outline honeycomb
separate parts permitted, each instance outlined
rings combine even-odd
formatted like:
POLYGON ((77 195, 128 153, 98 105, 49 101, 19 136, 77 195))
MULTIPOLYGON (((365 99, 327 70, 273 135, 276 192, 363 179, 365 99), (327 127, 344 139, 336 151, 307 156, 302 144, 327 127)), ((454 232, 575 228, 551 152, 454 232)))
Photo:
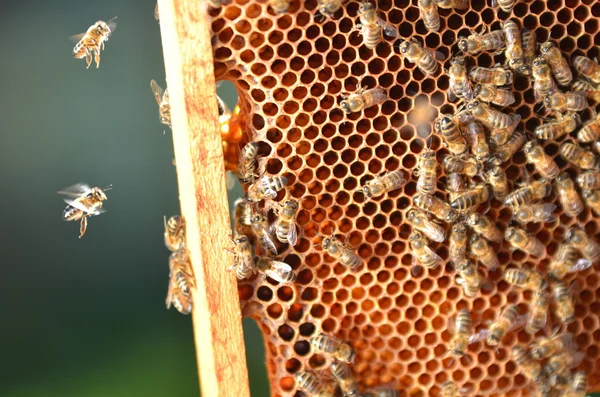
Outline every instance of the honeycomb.
MULTIPOLYGON (((263 332, 272 396, 304 395, 295 388, 294 373, 308 370, 318 375, 326 373, 332 360, 311 350, 308 339, 323 332, 351 344, 358 353, 352 368, 362 390, 385 384, 403 391, 405 395, 438 395, 442 384, 450 379, 471 390, 470 395, 529 396, 534 389, 510 356, 513 345, 528 345, 533 338, 522 330, 509 333, 495 349, 481 342, 470 345, 465 358, 452 361, 446 350, 451 337, 447 323, 461 307, 472 313, 474 327, 479 330, 511 302, 526 313, 532 294, 507 284, 500 269, 486 274, 492 286, 469 299, 457 283, 451 264, 411 275, 412 257, 407 238, 411 229, 405 217, 416 191, 416 177, 412 175, 418 155, 428 146, 437 152, 438 163, 448 151, 432 130, 432 121, 441 113, 454 113, 458 105, 447 100, 449 78, 441 69, 433 76, 425 76, 415 65, 403 59, 396 48, 400 39, 414 38, 445 55, 444 67, 449 68, 448 58, 457 52, 456 39, 485 26, 492 30, 500 29, 501 21, 511 18, 524 28, 535 31, 539 44, 549 39, 558 45, 569 63, 574 56, 600 57, 600 4, 595 0, 518 0, 510 14, 493 10, 486 0, 472 0, 467 10, 439 9, 441 25, 438 33, 429 33, 421 20, 416 0, 384 0, 377 2, 380 17, 398 28, 399 38, 386 37, 373 49, 367 49, 359 32, 355 31, 359 2, 347 1, 332 19, 319 16, 317 0, 292 1, 287 13, 275 14, 266 1, 234 0, 211 12, 216 80, 230 80, 237 87, 244 137, 239 146, 250 140, 260 143, 259 167, 269 175, 285 175, 289 181, 287 191, 280 191, 276 201, 291 197, 302 201, 297 218, 301 231, 296 247, 282 246, 278 259, 290 265, 298 277, 293 285, 281 285, 268 278, 258 277, 238 283, 243 316, 255 319, 263 332), (367 201, 356 189, 377 174, 402 168, 409 182, 401 189, 367 201), (359 86, 384 88, 389 98, 380 105, 347 115, 338 107, 344 92, 355 92, 359 86), (350 244, 363 259, 365 265, 350 271, 320 249, 321 236, 333 233, 350 244)), ((567 276, 566 282, 578 279, 581 288, 575 307, 577 320, 567 327, 586 356, 579 368, 589 375, 590 391, 600 387, 600 276, 597 262, 591 269, 567 276)), ((528 224, 526 229, 548 248, 540 259, 510 248, 506 240, 494 244, 502 269, 507 265, 536 267, 543 271, 571 225, 581 224, 590 236, 597 236, 600 224, 588 207, 574 219, 562 214, 556 191, 543 201, 557 203, 557 222, 528 224)), ((521 116, 521 130, 531 132, 542 123, 528 76, 517 76, 512 88, 516 100, 510 109, 521 116)), ((537 179, 537 173, 521 151, 502 165, 512 183, 527 172, 537 179)), ((505 232, 513 212, 495 199, 478 207, 505 232)), ((566 137, 540 142, 561 169, 575 175, 579 172, 559 156, 561 142, 574 138, 566 137)), ((483 53, 470 57, 469 66, 490 67, 505 60, 502 54, 483 53)), ((442 166, 438 167, 437 195, 444 197, 446 179, 442 166)), ((448 240, 430 246, 448 262, 448 240)), ((592 110, 582 111, 583 121, 591 119, 592 110)))

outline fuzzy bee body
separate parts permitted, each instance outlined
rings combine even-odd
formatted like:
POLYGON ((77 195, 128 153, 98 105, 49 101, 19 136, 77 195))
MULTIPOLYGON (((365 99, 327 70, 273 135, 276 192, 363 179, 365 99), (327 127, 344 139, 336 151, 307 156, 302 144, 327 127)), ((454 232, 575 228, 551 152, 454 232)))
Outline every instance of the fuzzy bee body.
POLYGON ((91 65, 93 55, 98 69, 100 62, 100 54, 101 50, 104 50, 104 44, 109 38, 116 28, 116 16, 107 22, 99 21, 93 25, 84 33, 72 37, 73 40, 78 40, 73 50, 73 57, 77 59, 85 58, 88 69, 91 65))
POLYGON ((545 247, 540 240, 534 237, 529 235, 522 229, 512 227, 508 227, 505 233, 505 238, 510 244, 513 248, 518 249, 527 253, 532 256, 537 257, 541 257, 545 252, 545 247))
POLYGON ((535 382, 539 382, 543 376, 541 364, 532 358, 530 353, 527 349, 522 346, 514 346, 512 350, 512 356, 516 363, 520 366, 522 370, 524 375, 529 379, 535 382))
POLYGON ((503 86, 512 84, 514 79, 513 73, 509 70, 502 67, 489 68, 479 67, 472 67, 469 72, 470 79, 474 82, 481 84, 486 84, 496 86, 503 86))
MULTIPOLYGON (((521 31, 516 23, 512 20, 508 20, 503 23, 502 28, 504 32, 506 43, 505 55, 509 68, 520 73, 524 65, 524 53, 522 43, 521 31)), ((514 0, 507 0, 506 3, 514 3, 514 0)), ((506 0, 499 0, 500 3, 506 0)))
POLYGON ((492 85, 486 84, 480 84, 475 87, 474 94, 480 101, 495 104, 499 106, 508 106, 512 105, 515 101, 514 94, 509 90, 499 88, 492 85))
POLYGON ((541 290, 546 290, 547 284, 541 274, 535 271, 523 268, 512 268, 504 270, 504 279, 510 284, 524 289, 536 291, 541 290))
POLYGON ((580 174, 576 179, 577 183, 582 189, 587 190, 594 190, 600 188, 600 171, 587 171, 580 174))
POLYGON ((552 42, 549 41, 541 45, 540 51, 542 55, 550 65, 553 74, 559 84, 563 86, 570 84, 573 78, 573 75, 567 62, 560 51, 552 42))
POLYGON ((337 360, 347 363, 351 363, 354 361, 356 354, 355 350, 348 344, 341 341, 331 336, 324 334, 320 334, 310 339, 310 344, 315 351, 326 354, 337 360))
POLYGON ((532 335, 544 328, 547 322, 549 306, 549 298, 545 288, 540 288, 535 290, 533 295, 532 302, 530 306, 530 314, 525 329, 526 332, 532 335))
POLYGON ((535 141, 531 141, 525 144, 524 149, 528 162, 533 164, 542 177, 550 180, 555 178, 560 174, 560 170, 552 158, 545 153, 543 147, 535 141))
POLYGON ((566 215, 573 217, 575 217, 584 210, 584 205, 575 187, 575 184, 567 172, 562 172, 556 179, 556 183, 559 199, 559 200, 566 215))
POLYGON ((237 173, 242 183, 247 183, 252 182, 254 178, 258 177, 256 171, 257 165, 256 158, 259 148, 258 143, 254 142, 249 142, 241 150, 238 164, 238 168, 237 173))
POLYGON ((453 117, 446 115, 442 115, 434 122, 434 131, 443 138, 444 143, 453 154, 457 156, 463 156, 468 150, 467 142, 462 135, 458 126, 453 117))
POLYGON ((288 184, 288 178, 281 176, 263 176, 248 188, 246 195, 246 199, 251 202, 257 202, 266 199, 272 199, 277 196, 277 192, 283 189, 288 184))
POLYGON ((548 96, 545 97, 544 101, 544 105, 550 109, 558 112, 577 111, 581 111, 585 109, 589 106, 586 96, 580 92, 571 92, 561 93, 557 91, 548 96))
POLYGON ((404 177, 402 170, 395 170, 397 171, 390 172, 366 182, 361 190, 366 197, 369 198, 377 197, 389 192, 397 189, 405 185, 407 181, 404 177))
POLYGON ((440 27, 440 18, 437 7, 433 0, 418 0, 418 7, 425 26, 429 32, 437 32, 440 27))
POLYGON ((332 236, 332 237, 323 239, 322 244, 323 250, 331 256, 339 261, 343 265, 351 269, 355 269, 362 265, 363 261, 361 257, 357 255, 354 251, 346 247, 332 236))
POLYGON ((474 55, 483 51, 494 51, 502 49, 506 46, 504 32, 501 30, 497 30, 487 33, 474 33, 466 38, 462 37, 458 39, 458 47, 462 52, 474 55))
POLYGON ((572 323, 575 319, 575 311, 574 307, 573 302, 569 294, 569 289, 565 283, 561 281, 556 281, 552 287, 552 295, 554 299, 556 304, 555 309, 556 314, 560 321, 566 324, 572 323))
POLYGON ((400 46, 400 53, 411 62, 416 64, 421 71, 426 75, 434 75, 437 71, 439 67, 436 57, 436 53, 429 49, 423 48, 417 41, 411 40, 413 41, 404 41, 400 46))
POLYGON ((575 56, 572 61, 573 66, 577 72, 586 77, 596 84, 600 84, 600 65, 588 58, 583 56, 575 56))
POLYGON ((584 124, 584 125, 580 130, 577 135, 578 140, 583 143, 593 142, 600 139, 600 114, 592 120, 584 124))
POLYGON ((456 211, 466 212, 474 209, 485 201, 489 198, 489 188, 485 185, 479 185, 474 188, 467 191, 463 193, 457 195, 456 199, 452 201, 451 205, 453 209, 458 210, 456 211))
POLYGON ((418 177, 416 188, 419 193, 426 194, 432 194, 435 192, 437 181, 437 164, 435 152, 431 151, 425 151, 418 157, 417 169, 415 173, 418 177))
POLYGON ((469 241, 469 247, 471 251, 473 257, 477 258, 484 266, 492 271, 496 269, 500 266, 499 260, 496 254, 486 241, 476 234, 473 234, 469 241))
POLYGON ((565 114, 558 113, 556 120, 536 127, 534 131, 535 135, 540 139, 557 139, 575 130, 580 123, 580 118, 578 114, 572 112, 565 114))
POLYGON ((551 185, 545 181, 541 180, 539 181, 534 181, 510 193, 505 200, 505 204, 514 208, 531 203, 536 200, 541 199, 550 194, 551 190, 551 185))
POLYGON ((344 97, 344 99, 340 102, 340 106, 345 113, 348 114, 361 111, 362 110, 379 104, 383 102, 387 99, 387 94, 382 88, 376 87, 377 88, 367 89, 359 88, 357 92, 344 97))
POLYGON ((510 190, 506 174, 502 168, 498 166, 494 166, 487 175, 488 177, 488 182, 491 186, 495 196, 497 200, 503 202, 506 198, 510 190))

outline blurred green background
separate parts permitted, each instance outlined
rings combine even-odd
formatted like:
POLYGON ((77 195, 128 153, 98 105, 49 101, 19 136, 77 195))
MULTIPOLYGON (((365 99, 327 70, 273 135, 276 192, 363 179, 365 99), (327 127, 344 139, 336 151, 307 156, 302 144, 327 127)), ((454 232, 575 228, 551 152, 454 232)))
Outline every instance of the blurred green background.
MULTIPOLYGON (((165 87, 163 61, 159 26, 153 16, 155 0, 0 0, 0 128, 1 244, 4 258, 0 278, 0 294, 3 303, 0 309, 0 396, 5 397, 122 397, 153 396, 190 397, 199 395, 191 319, 165 307, 169 253, 163 243, 163 215, 179 214, 178 195, 170 130, 158 122, 158 108, 148 84, 152 78, 165 87), (55 192, 78 181, 101 187, 113 183, 105 207, 109 212, 90 219, 87 234, 78 240, 79 223, 61 221, 64 202, 55 192), (73 60, 70 36, 84 31, 97 20, 107 20, 118 15, 118 26, 102 54, 101 67, 86 69, 85 60, 73 60)), ((252 396, 268 395, 262 338, 255 324, 248 320, 244 323, 252 396)), ((219 91, 230 106, 236 102, 233 86, 224 85, 219 91)))

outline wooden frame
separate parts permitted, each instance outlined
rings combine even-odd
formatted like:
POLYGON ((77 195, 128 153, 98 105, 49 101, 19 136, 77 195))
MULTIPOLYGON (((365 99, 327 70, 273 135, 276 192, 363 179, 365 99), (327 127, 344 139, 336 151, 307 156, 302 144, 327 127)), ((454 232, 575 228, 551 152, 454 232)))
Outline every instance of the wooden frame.
POLYGON ((203 0, 157 0, 160 11, 160 26, 171 110, 174 145, 181 210, 186 222, 187 241, 196 280, 196 289, 194 293, 193 324, 199 375, 202 395, 207 397, 228 396, 244 397, 249 395, 248 378, 238 293, 235 275, 225 270, 233 258, 226 250, 230 245, 230 220, 221 139, 218 127, 216 93, 210 36, 210 19, 207 12, 207 2, 203 0))

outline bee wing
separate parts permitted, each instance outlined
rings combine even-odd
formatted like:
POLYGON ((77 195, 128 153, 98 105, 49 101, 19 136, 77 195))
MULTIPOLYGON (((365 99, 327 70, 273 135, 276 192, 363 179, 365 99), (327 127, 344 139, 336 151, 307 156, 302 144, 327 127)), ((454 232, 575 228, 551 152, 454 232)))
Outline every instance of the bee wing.
POLYGON ((106 212, 106 210, 99 208, 93 210, 81 203, 80 201, 74 200, 63 199, 64 202, 73 207, 80 210, 89 215, 98 215, 102 213, 106 212))
POLYGON ((451 317, 448 319, 447 328, 448 332, 449 332, 452 334, 454 334, 456 329, 456 322, 455 317, 451 317))
POLYGON ((271 261, 271 268, 265 271, 265 274, 270 277, 279 282, 283 282, 285 281, 281 276, 281 274, 285 274, 292 271, 291 267, 287 264, 283 262, 275 261, 271 261))
POLYGON ((289 243, 291 246, 295 246, 297 242, 297 236, 298 238, 297 231, 297 227, 295 223, 294 222, 291 226, 290 224, 290 229, 287 235, 287 239, 289 243))
POLYGON ((585 357, 585 353, 583 352, 574 352, 572 353, 571 354, 571 359, 572 359, 571 363, 570 368, 573 368, 579 366, 585 357))
POLYGON ((242 266, 250 268, 255 272, 256 270, 256 265, 254 261, 254 259, 252 255, 240 255, 240 258, 237 259, 238 263, 242 266))
POLYGON ((84 183, 77 183, 57 192, 57 194, 64 196, 76 198, 80 197, 82 194, 90 190, 90 186, 84 183))
POLYGON ((396 27, 380 18, 377 18, 377 21, 378 25, 382 27, 383 29, 384 34, 391 37, 397 37, 399 34, 398 29, 397 31, 396 27))
POLYGON ((448 100, 452 102, 453 102, 457 99, 457 95, 456 95, 451 87, 451 85, 448 89, 447 94, 448 92, 448 100))
POLYGON ((444 54, 438 51, 431 50, 427 49, 429 51, 433 53, 434 57, 437 61, 444 61, 445 59, 445 58, 444 54))
POLYGON ((155 80, 151 80, 150 85, 154 96, 157 103, 160 105, 162 101, 164 93, 164 90, 157 84, 155 80))
POLYGON ((507 333, 522 327, 526 325, 528 321, 528 315, 519 315, 515 320, 509 327, 507 331, 507 333))
POLYGON ((107 22, 107 24, 112 34, 116 29, 117 27, 117 23, 116 21, 118 17, 116 16, 112 18, 107 22))
POLYGON ((234 188, 236 181, 236 175, 235 173, 231 171, 227 171, 226 174, 226 184, 227 190, 231 190, 234 188))
POLYGON ((77 43, 84 37, 86 33, 84 32, 85 33, 76 34, 78 35, 73 35, 68 37, 69 40, 75 43, 77 43))
POLYGON ((491 0, 490 3, 491 7, 494 8, 498 8, 499 6, 498 0, 491 0))
POLYGON ((274 199, 276 196, 277 198, 277 191, 273 190, 275 189, 268 188, 266 189, 264 194, 265 198, 274 199))
POLYGON ((486 338, 485 337, 489 335, 489 330, 487 329, 483 329, 478 332, 470 336, 468 340, 468 344, 476 343, 481 341, 486 338))
POLYGON ((568 271, 568 273, 572 273, 580 271, 587 269, 592 266, 592 261, 591 261, 587 259, 581 258, 577 260, 576 264, 571 267, 568 271))
POLYGON ((435 258, 436 263, 440 264, 443 263, 443 259, 435 252, 428 246, 425 246, 424 248, 429 254, 430 255, 435 258))
POLYGON ((423 218, 424 227, 429 238, 434 241, 439 242, 443 242, 445 239, 445 233, 443 229, 438 225, 430 220, 425 218, 423 218))
POLYGON ((260 233, 260 241, 266 249, 276 255, 278 254, 277 249, 274 242, 273 243, 272 237, 267 231, 266 229, 262 228, 260 229, 262 229, 260 233))
MULTIPOLYGON (((548 315, 547 311, 545 311, 540 315, 542 316, 541 323, 541 327, 543 328, 546 326, 548 315)), ((532 321, 533 321, 534 317, 532 315, 528 315, 528 323, 532 321)))
POLYGON ((543 219, 547 222, 553 222, 556 218, 553 214, 554 210, 558 207, 554 204, 550 203, 546 203, 537 207, 535 211, 535 214, 538 219, 543 219))
POLYGON ((472 101, 474 97, 473 91, 472 88, 470 81, 469 83, 467 83, 467 84, 463 94, 466 100, 467 99, 468 101, 472 101))
POLYGON ((574 340, 573 339, 572 334, 568 333, 565 333, 557 337, 561 340, 562 344, 565 346, 565 350, 570 351, 576 351, 578 350, 578 346, 574 340))

